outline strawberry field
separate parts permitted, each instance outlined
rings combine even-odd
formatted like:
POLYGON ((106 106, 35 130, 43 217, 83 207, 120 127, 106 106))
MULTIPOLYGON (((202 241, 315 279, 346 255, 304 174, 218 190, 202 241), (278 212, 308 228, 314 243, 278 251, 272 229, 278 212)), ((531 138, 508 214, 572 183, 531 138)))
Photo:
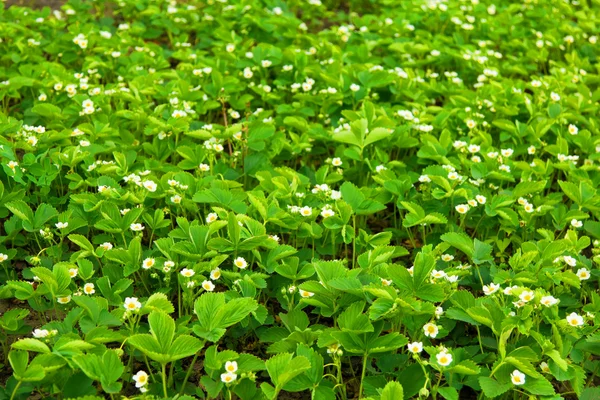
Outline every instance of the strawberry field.
POLYGON ((395 400, 600 399, 600 131, 599 4, 588 0, 478 0, 352 1, 326 0, 90 1, 70 0, 54 8, 5 4, 0 20, 0 400, 51 399, 395 400))

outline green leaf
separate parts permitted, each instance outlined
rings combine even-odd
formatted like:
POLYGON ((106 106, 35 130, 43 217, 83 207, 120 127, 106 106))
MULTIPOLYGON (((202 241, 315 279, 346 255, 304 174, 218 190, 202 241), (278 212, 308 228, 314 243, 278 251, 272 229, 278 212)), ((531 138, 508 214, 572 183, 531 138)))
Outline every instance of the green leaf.
POLYGON ((400 400, 404 399, 404 394, 402 385, 400 383, 393 381, 389 381, 381 392, 381 400, 400 400))
POLYGON ((457 390, 453 387, 442 387, 438 389, 438 392, 441 396, 447 400, 459 400, 459 394, 457 390))
POLYGON ((600 399, 600 388, 596 387, 597 388, 588 388, 584 390, 581 394, 579 398, 579 400, 595 400, 600 399))
POLYGON ((254 299, 248 298, 238 298, 225 303, 225 297, 223 293, 204 292, 194 303, 194 309, 195 313, 198 317, 199 322, 193 326, 194 333, 200 337, 213 342, 218 341, 226 332, 226 328, 241 321, 258 308, 258 304, 254 299))
POLYGON ((44 117, 48 117, 59 118, 61 115, 61 108, 58 107, 50 103, 39 103, 31 108, 31 112, 39 115, 44 117))
POLYGON ((362 313, 364 308, 365 302, 354 302, 343 312, 339 315, 337 320, 340 328, 343 331, 357 333, 373 332, 374 328, 367 315, 362 313))
POLYGON ((49 347, 46 344, 39 340, 34 338, 23 338, 12 344, 11 347, 15 349, 22 350, 31 351, 41 353, 50 353, 51 351, 49 347))
POLYGON ((29 360, 29 356, 27 351, 21 350, 11 350, 8 355, 8 359, 13 371, 14 377, 21 381, 23 375, 24 375, 28 365, 29 360))
POLYGON ((167 296, 163 293, 158 292, 151 295, 145 303, 140 311, 141 314, 145 314, 154 311, 162 311, 165 313, 169 314, 174 312, 174 307, 172 303, 168 300, 167 296))
POLYGON ((168 352, 172 360, 178 360, 195 354, 201 350, 204 344, 200 340, 189 335, 179 335, 173 342, 168 352))
POLYGON ((480 264, 493 261, 493 257, 491 255, 493 248, 490 244, 482 242, 475 238, 474 241, 474 250, 472 258, 474 263, 479 265, 480 264))
POLYGON ((529 392, 536 395, 547 396, 551 396, 555 394, 555 391, 553 386, 549 381, 544 378, 535 379, 527 377, 525 382, 523 386, 524 389, 529 392))
POLYGON ((279 390, 287 383, 296 376, 300 375, 311 367, 309 360, 305 357, 301 356, 293 357, 292 353, 282 353, 273 357, 266 361, 266 367, 270 377, 275 386, 279 390))
POLYGON ((76 234, 72 234, 68 236, 68 237, 72 242, 76 244, 83 250, 90 251, 88 252, 94 253, 94 248, 90 241, 84 236, 82 235, 76 234))
POLYGON ((156 340, 160 347, 161 353, 166 354, 169 350, 175 334, 175 321, 167 313, 160 311, 154 311, 149 314, 148 319, 150 327, 150 331, 156 340))
POLYGON ((479 377, 479 383, 483 392, 486 396, 490 398, 494 398, 500 396, 509 390, 514 386, 510 383, 501 383, 492 378, 486 377, 479 377))
POLYGON ((481 370, 479 366, 474 362, 470 360, 464 360, 459 363, 448 369, 448 371, 464 375, 478 375, 481 370))
POLYGON ((550 117, 551 118, 557 118, 561 113, 561 107, 559 103, 552 103, 548 108, 548 114, 550 117))
POLYGON ((21 200, 16 200, 5 204, 6 209, 7 208, 15 215, 20 219, 29 223, 30 229, 27 231, 33 231, 34 215, 33 211, 28 204, 21 200))
POLYGON ((464 253, 470 258, 473 258, 474 252, 475 251, 473 242, 467 235, 463 233, 453 232, 448 233, 444 234, 440 237, 443 241, 460 250, 464 253))

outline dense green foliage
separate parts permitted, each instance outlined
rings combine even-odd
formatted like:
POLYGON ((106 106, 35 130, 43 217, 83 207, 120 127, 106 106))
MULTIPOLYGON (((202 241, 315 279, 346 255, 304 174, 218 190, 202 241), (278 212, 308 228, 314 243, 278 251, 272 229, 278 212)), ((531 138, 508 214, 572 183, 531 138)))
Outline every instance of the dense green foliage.
POLYGON ((551 399, 600 399, 600 297, 598 293, 600 253, 600 165, 598 4, 576 0, 499 1, 297 1, 71 1, 58 10, 11 7, 0 11, 0 379, 0 399, 150 398, 271 400, 276 399, 551 399))

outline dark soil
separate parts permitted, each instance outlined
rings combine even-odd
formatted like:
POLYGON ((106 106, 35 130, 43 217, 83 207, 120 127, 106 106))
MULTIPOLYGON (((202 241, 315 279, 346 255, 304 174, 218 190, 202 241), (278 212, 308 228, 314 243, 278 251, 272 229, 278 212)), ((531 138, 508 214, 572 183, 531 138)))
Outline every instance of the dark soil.
POLYGON ((39 9, 47 6, 53 9, 58 9, 66 2, 62 0, 6 0, 4 3, 6 8, 14 5, 21 6, 29 7, 35 9, 39 9))

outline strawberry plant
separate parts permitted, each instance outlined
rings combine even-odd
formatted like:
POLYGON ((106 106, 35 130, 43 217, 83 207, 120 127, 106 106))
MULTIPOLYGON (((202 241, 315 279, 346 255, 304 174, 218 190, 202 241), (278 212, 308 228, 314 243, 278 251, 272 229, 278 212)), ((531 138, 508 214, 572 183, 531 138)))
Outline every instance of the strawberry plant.
POLYGON ((6 5, 0 12, 0 399, 222 399, 227 400, 598 399, 600 379, 600 127, 595 117, 600 109, 598 8, 590 2, 542 0, 517 3, 506 1, 274 1, 70 0, 59 4, 6 5))

